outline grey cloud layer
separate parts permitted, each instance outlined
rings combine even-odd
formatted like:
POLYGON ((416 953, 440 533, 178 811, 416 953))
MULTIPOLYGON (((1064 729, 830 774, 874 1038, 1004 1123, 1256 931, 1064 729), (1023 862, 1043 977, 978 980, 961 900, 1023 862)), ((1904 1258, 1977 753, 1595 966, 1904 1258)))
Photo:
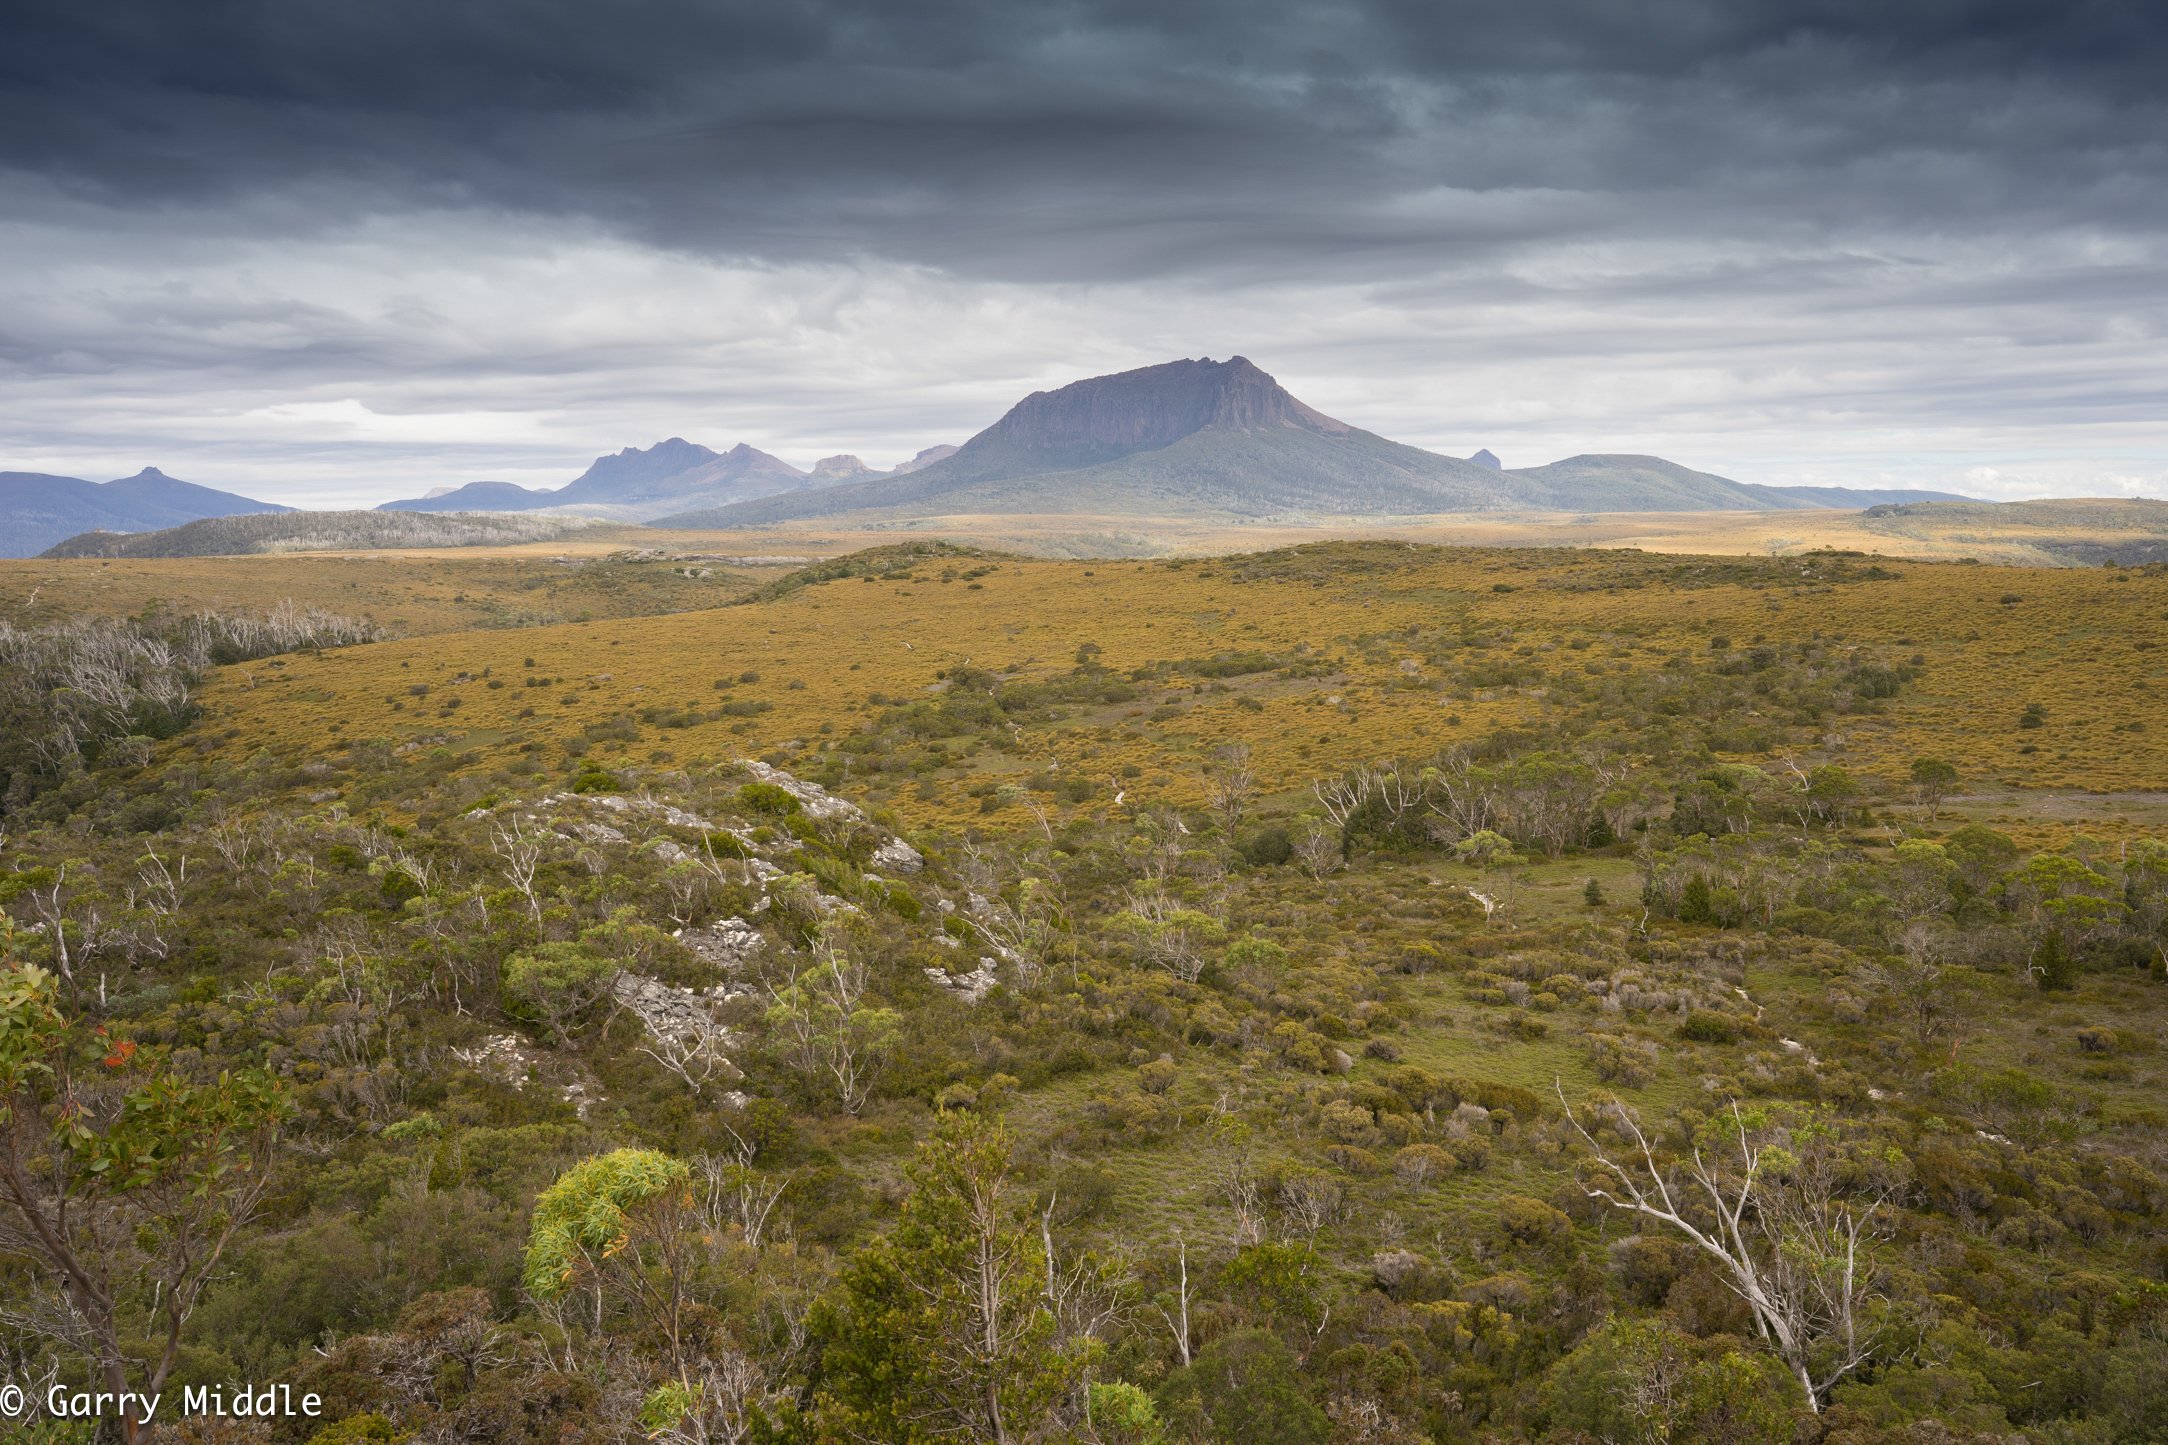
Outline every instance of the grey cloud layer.
POLYGON ((2154 224, 2162 218, 2160 70, 2168 61, 2168 11, 2146 3, 2013 4, 1571 0, 1567 3, 1009 3, 987 0, 867 0, 863 3, 383 3, 16 0, 0 30, 0 161, 124 202, 219 203, 335 175, 351 208, 474 203, 594 219, 643 240, 711 253, 792 259, 871 254, 1003 277, 1070 279, 1271 266, 1414 264, 1432 247, 1495 249, 1574 220, 1408 200, 1441 191, 1555 190, 1605 194, 1578 223, 1713 224, 1759 232, 1881 221, 2154 224))
POLYGON ((2 464, 99 452, 96 435, 326 479, 357 455, 369 479, 420 465, 472 476, 493 415, 506 462, 573 456, 708 397, 750 439, 908 451, 1031 385, 1110 365, 1242 349, 1333 394, 1312 397, 1412 440, 1735 437, 1728 455, 1799 458, 1822 425, 1957 459, 1968 431, 1993 453, 2103 458, 2101 475, 2168 470, 2149 352, 2167 328, 2168 8, 2143 1, 1780 0, 1188 1, 838 0, 793 4, 221 0, 15 0, 0 20, 0 384, 9 402, 2 464), (260 415, 285 400, 415 417, 471 415, 471 444, 423 421, 299 453, 260 415))

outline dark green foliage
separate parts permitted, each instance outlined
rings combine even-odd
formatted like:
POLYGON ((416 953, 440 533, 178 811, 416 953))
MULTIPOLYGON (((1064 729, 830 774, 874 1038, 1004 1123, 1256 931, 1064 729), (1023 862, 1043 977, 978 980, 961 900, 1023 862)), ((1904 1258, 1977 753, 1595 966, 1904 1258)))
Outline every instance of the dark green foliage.
POLYGON ((1309 1393, 1295 1352, 1278 1333, 1260 1328, 1231 1333, 1207 1346, 1190 1367, 1172 1373, 1158 1391, 1161 1413, 1178 1432, 1228 1445, 1326 1445, 1331 1425, 1309 1393))
POLYGON ((803 804, 783 786, 767 782, 755 781, 740 785, 736 795, 739 805, 750 812, 770 817, 784 817, 801 813, 803 804))
POLYGON ((1082 1355, 1057 1343, 1055 1321, 1040 1296, 1046 1261, 1022 1208, 1028 1201, 1009 1180, 1008 1140, 998 1126, 964 1112, 947 1116, 907 1170, 911 1186, 895 1229, 858 1253, 844 1271, 838 1292, 816 1321, 823 1343, 816 1412, 824 1432, 902 1442, 951 1438, 1028 1438, 1078 1376, 1082 1355))
POLYGON ((1575 1438, 1660 1440, 1690 1445, 1739 1445, 1790 1440, 1798 1424, 1797 1389, 1768 1358, 1750 1355, 1737 1342, 1721 1336, 1698 1341, 1665 1324, 1621 1321, 1607 1324, 1590 1335, 1550 1376, 1543 1395, 1550 1426, 1575 1438))
POLYGON ((1678 1027, 1679 1038, 1694 1042, 1710 1044, 1729 1044, 1736 1041, 1738 1032, 1734 1021, 1725 1015, 1709 1010, 1696 1010, 1678 1027))
POLYGON ((616 773, 594 760, 583 760, 573 780, 572 791, 578 794, 614 793, 621 790, 622 782, 616 773))

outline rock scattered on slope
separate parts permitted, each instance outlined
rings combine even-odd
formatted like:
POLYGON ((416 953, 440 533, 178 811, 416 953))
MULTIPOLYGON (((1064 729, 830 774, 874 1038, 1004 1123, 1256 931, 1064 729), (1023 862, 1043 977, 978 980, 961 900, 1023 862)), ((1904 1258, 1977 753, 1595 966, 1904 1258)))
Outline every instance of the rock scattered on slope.
POLYGON ((924 865, 923 856, 909 844, 900 838, 891 838, 880 845, 872 854, 871 861, 876 867, 908 874, 915 874, 921 871, 924 865))
POLYGON ((743 1076, 724 1052, 735 1040, 720 1020, 720 1009, 735 998, 747 995, 751 991, 720 984, 704 990, 677 987, 651 977, 628 972, 620 974, 613 984, 613 996, 658 1041, 675 1046, 687 1058, 736 1079, 743 1076))
POLYGON ((571 1060, 538 1052, 517 1035, 508 1033, 488 1036, 475 1046, 451 1048, 452 1056, 481 1074, 523 1093, 531 1079, 543 1079, 554 1073, 562 1080, 556 1085, 559 1095, 583 1121, 595 1103, 604 1098, 598 1085, 582 1074, 571 1060))
POLYGON ((996 964, 992 958, 981 958, 979 969, 958 976, 936 967, 927 967, 923 971, 931 981, 967 1003, 975 1004, 983 1000, 998 983, 996 964))
POLYGON ((700 929, 678 929, 673 936, 703 962, 729 972, 741 972, 765 946, 765 938, 757 928, 742 918, 733 916, 700 929))

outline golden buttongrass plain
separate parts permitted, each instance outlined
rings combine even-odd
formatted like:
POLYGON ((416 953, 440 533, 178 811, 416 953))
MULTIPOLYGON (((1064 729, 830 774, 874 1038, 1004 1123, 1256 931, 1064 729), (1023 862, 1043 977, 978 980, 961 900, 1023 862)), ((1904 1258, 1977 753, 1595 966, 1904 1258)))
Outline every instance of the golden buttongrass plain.
MULTIPOLYGON (((2168 732, 2159 707, 2168 679, 2168 579, 2159 569, 2008 569, 1818 555, 1757 561, 1596 551, 1462 549, 1376 542, 1319 544, 1261 556, 1172 561, 980 560, 970 579, 935 557, 884 577, 833 580, 746 605, 508 630, 464 630, 222 669, 204 693, 221 751, 305 759, 339 736, 450 750, 460 769, 483 773, 537 753, 553 777, 591 726, 652 707, 695 713, 693 726, 624 728, 586 743, 587 755, 612 766, 696 767, 744 756, 826 750, 898 701, 938 695, 942 672, 962 664, 1025 680, 1069 672, 1085 643, 1116 673, 1246 651, 1306 659, 1308 676, 1158 677, 1137 703, 1077 707, 903 789, 884 785, 873 795, 915 827, 955 827, 980 812, 968 786, 1052 768, 1103 783, 1102 798, 1133 778, 1167 801, 1201 801, 1201 769, 1219 746, 1246 743, 1264 792, 1293 789, 1350 761, 1420 753, 1542 715, 1547 686, 1434 687, 1421 654, 1395 635, 1458 627, 1537 667, 1639 670, 1712 647, 1808 640, 1921 664, 1921 675, 1878 715, 1839 718, 1810 756, 1897 781, 1917 756, 1947 757, 1974 787, 2125 794, 2141 810, 2168 778, 2168 732), (724 701, 767 706, 710 717, 724 701), (2041 724, 2021 728, 2021 714, 2037 702, 2041 724)), ((2064 823, 2082 829, 2114 811, 2076 808, 2064 823)))

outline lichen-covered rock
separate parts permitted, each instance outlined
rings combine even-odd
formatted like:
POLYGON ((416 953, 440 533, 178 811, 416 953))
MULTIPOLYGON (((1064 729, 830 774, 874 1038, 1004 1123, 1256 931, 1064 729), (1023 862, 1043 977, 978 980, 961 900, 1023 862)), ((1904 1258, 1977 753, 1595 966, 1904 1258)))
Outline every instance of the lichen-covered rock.
POLYGON ((765 939, 759 930, 744 919, 734 916, 700 929, 679 929, 674 936, 699 959, 712 966, 733 972, 742 970, 765 946, 765 939))
POLYGON ((876 867, 906 874, 916 874, 924 868, 924 858, 917 850, 900 838, 891 838, 874 850, 871 861, 876 867))
POLYGON ((657 799, 605 793, 583 794, 560 792, 547 795, 540 805, 546 808, 564 808, 570 806, 585 806, 620 815, 641 814, 656 817, 671 826, 702 830, 713 830, 715 825, 696 814, 657 799))
POLYGON ((475 1045, 451 1048, 452 1056, 481 1074, 523 1093, 531 1080, 553 1085, 561 1098, 572 1107, 579 1118, 586 1119, 594 1105, 605 1098, 600 1087, 576 1060, 535 1049, 517 1034, 490 1035, 475 1045))
POLYGON ((930 967, 923 970, 929 979, 965 1002, 975 1004, 983 1000, 999 982, 995 962, 992 958, 981 958, 979 968, 969 973, 951 974, 940 968, 930 967))
POLYGON ((649 1031, 659 1037, 680 1037, 695 1030, 711 1030, 716 1024, 718 1008, 748 991, 720 984, 705 990, 676 987, 651 977, 628 972, 620 974, 612 986, 616 1001, 636 1016, 649 1031))

